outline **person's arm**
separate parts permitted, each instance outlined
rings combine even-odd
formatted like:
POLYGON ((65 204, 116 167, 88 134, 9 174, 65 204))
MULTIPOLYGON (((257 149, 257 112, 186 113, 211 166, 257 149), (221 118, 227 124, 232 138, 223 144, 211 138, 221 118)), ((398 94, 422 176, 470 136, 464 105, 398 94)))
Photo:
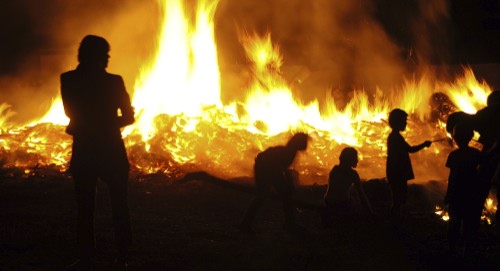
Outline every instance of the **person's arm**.
POLYGON ((60 89, 63 106, 65 114, 70 120, 69 124, 66 128, 66 133, 73 135, 77 132, 76 126, 81 124, 82 117, 78 115, 81 110, 78 109, 78 98, 75 97, 74 88, 71 77, 66 73, 65 74, 61 74, 60 79, 60 89))
POLYGON ((481 152, 477 155, 477 162, 482 165, 483 164, 487 164, 491 162, 492 161, 499 160, 499 153, 500 149, 498 145, 498 142, 495 142, 490 148, 481 152))
POLYGON ((446 193, 444 199, 444 203, 447 205, 449 202, 450 201, 450 197, 452 197, 453 191, 454 179, 456 178, 456 174, 454 170, 452 170, 453 164, 455 159, 454 158, 454 154, 452 151, 448 157, 445 166, 448 167, 450 170, 448 180, 447 188, 446 193))
POLYGON ((119 97, 119 108, 121 112, 121 116, 118 117, 118 123, 119 127, 123 127, 131 124, 135 122, 134 114, 134 110, 131 104, 131 102, 128 94, 125 88, 125 86, 122 77, 117 77, 119 78, 117 81, 120 96, 119 97))
POLYGON ((360 197, 362 201, 364 206, 366 207, 370 214, 374 214, 370 203, 363 188, 359 175, 355 171, 355 176, 354 183, 360 197))
POLYGON ((450 172, 448 180, 448 184, 446 194, 444 199, 444 203, 449 205, 450 199, 454 198, 453 197, 454 191, 455 190, 454 187, 456 176, 455 171, 450 169, 450 172))
POLYGON ((498 140, 496 140, 489 149, 485 151, 483 156, 485 156, 487 160, 488 159, 498 155, 500 152, 500 148, 498 140))
POLYGON ((64 111, 67 117, 71 119, 74 117, 74 104, 72 101, 72 96, 69 89, 69 84, 68 80, 67 75, 63 74, 60 77, 60 88, 64 111))
POLYGON ((424 148, 429 147, 432 143, 432 142, 428 140, 418 145, 414 146, 410 146, 408 150, 409 153, 414 153, 419 151, 424 148))

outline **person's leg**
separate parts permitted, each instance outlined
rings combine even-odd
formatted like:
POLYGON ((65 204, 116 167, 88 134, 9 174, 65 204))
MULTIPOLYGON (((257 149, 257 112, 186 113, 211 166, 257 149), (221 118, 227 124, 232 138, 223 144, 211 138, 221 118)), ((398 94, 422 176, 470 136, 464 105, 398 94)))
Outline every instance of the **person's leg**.
POLYGON ((498 204, 500 203, 500 188, 499 190, 500 184, 497 182, 495 185, 495 191, 497 203, 497 209, 495 215, 495 227, 498 233, 499 231, 500 233, 500 208, 498 208, 498 204))
POLYGON ((284 222, 285 227, 296 227, 295 216, 295 207, 292 202, 292 194, 294 190, 292 180, 279 180, 275 185, 275 189, 278 193, 282 199, 283 203, 283 208, 285 223, 284 222))
POLYGON ((475 212, 480 218, 490 191, 492 184, 492 178, 495 172, 495 168, 492 163, 488 162, 479 166, 478 171, 478 182, 479 190, 478 194, 477 211, 475 212))
POLYGON ((97 178, 90 176, 84 176, 75 174, 73 175, 77 205, 77 244, 80 258, 83 260, 90 260, 93 256, 95 248, 94 223, 95 201, 97 178))
POLYGON ((405 188, 403 184, 403 181, 399 180, 389 180, 389 184, 391 189, 392 203, 390 210, 389 218, 391 222, 399 222, 401 214, 401 207, 403 203, 403 199, 405 198, 405 188))
POLYGON ((407 200, 408 194, 408 181, 406 180, 401 180, 401 191, 400 208, 400 214, 401 216, 401 212, 404 210, 404 206, 407 200))
POLYGON ((464 204, 463 208, 463 221, 464 243, 464 253, 471 250, 474 245, 477 235, 479 228, 480 223, 480 219, 477 219, 477 215, 475 214, 476 210, 471 202, 466 202, 470 204, 464 204))
POLYGON ((460 212, 456 207, 454 204, 450 204, 449 209, 448 233, 449 248, 453 251, 456 251, 457 246, 460 233, 460 229, 462 218, 460 212))
POLYGON ((275 181, 273 182, 273 186, 280 197, 283 203, 284 221, 284 229, 290 233, 295 234, 302 234, 306 232, 304 228, 296 223, 296 207, 292 199, 293 194, 295 190, 294 184, 292 179, 288 176, 285 178, 275 178, 275 181))
POLYGON ((324 201, 324 209, 322 212, 322 221, 325 226, 329 227, 333 226, 334 218, 334 210, 332 204, 328 203, 329 202, 324 201))
POLYGON ((290 197, 287 195, 283 197, 283 208, 285 219, 285 227, 288 226, 292 227, 296 226, 295 216, 294 205, 292 204, 291 197, 290 197))
POLYGON ((112 209, 112 213, 116 243, 119 255, 119 258, 125 259, 128 255, 128 249, 132 243, 132 235, 130 217, 128 203, 128 173, 122 169, 123 173, 115 172, 103 177, 103 181, 107 182, 112 209))
POLYGON ((252 231, 252 227, 253 221, 254 221, 258 211, 262 205, 265 200, 263 196, 261 195, 256 195, 247 209, 244 217, 240 225, 240 229, 243 231, 251 232, 252 231))
POLYGON ((263 179, 256 179, 255 184, 255 196, 247 209, 243 219, 240 225, 240 230, 249 233, 253 232, 252 225, 259 210, 262 205, 266 199, 268 195, 269 191, 269 187, 267 183, 267 180, 263 179))
MULTIPOLYGON (((492 178, 492 185, 494 188, 494 192, 496 196, 497 204, 500 203, 500 163, 496 162, 496 168, 492 178)), ((500 208, 497 208, 495 215, 495 225, 496 231, 500 233, 500 208)))

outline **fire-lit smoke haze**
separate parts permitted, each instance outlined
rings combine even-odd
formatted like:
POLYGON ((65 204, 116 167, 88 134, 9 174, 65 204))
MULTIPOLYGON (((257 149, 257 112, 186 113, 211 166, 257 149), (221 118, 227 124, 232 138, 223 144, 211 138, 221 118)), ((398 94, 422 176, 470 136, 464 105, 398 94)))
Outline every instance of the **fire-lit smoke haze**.
MULTIPOLYGON (((297 90, 294 95, 307 102, 323 95, 326 90, 331 90, 339 106, 344 106, 350 99, 354 88, 372 91, 377 87, 388 89, 399 85, 407 74, 405 69, 407 44, 396 44, 376 18, 378 4, 386 10, 389 5, 380 5, 381 1, 335 1, 321 0, 312 2, 293 0, 250 1, 246 0, 230 1, 219 1, 214 20, 216 37, 222 76, 222 100, 226 102, 244 98, 246 83, 252 75, 247 72, 247 59, 240 43, 240 33, 244 31, 255 32, 260 34, 271 33, 273 42, 279 46, 284 57, 283 76, 297 90)), ((90 33, 105 36, 110 42, 112 47, 109 71, 124 75, 129 92, 133 93, 135 82, 144 64, 149 62, 157 49, 157 38, 160 30, 162 10, 156 1, 63 1, 52 0, 47 2, 16 1, 6 6, 23 11, 22 17, 15 20, 16 25, 22 20, 29 22, 15 34, 12 28, 9 33, 26 41, 24 55, 20 55, 14 72, 2 77, 2 99, 14 105, 13 110, 18 111, 17 118, 22 121, 35 118, 48 108, 51 100, 58 91, 58 73, 76 66, 76 50, 79 42, 83 36, 90 33), (26 96, 35 98, 27 101, 26 96), (22 110, 26 105, 30 110, 22 110)), ((414 37, 414 51, 432 51, 431 29, 441 29, 441 22, 446 19, 446 6, 442 0, 429 4, 424 1, 414 1, 420 8, 411 10, 415 15, 406 17, 400 16, 397 21, 414 37)), ((403 15, 411 8, 400 4, 403 15)), ((189 6, 195 6, 196 1, 183 1, 189 6)), ((425 63, 423 52, 420 62, 425 63)), ((192 18, 194 11, 186 15, 192 18)), ((390 14, 398 15, 396 10, 390 14)))
MULTIPOLYGON (((283 72, 285 77, 296 85, 302 84, 307 90, 296 94, 306 101, 316 98, 329 88, 336 93, 337 103, 348 102, 353 88, 364 88, 372 90, 377 86, 392 86, 400 83, 404 73, 404 64, 400 56, 401 50, 387 35, 379 23, 370 15, 370 3, 365 1, 295 1, 276 0, 258 4, 253 1, 221 1, 218 22, 225 21, 219 25, 235 39, 243 31, 256 32, 262 34, 267 32, 271 33, 273 41, 279 45, 284 56, 283 72)), ((221 40, 220 48, 230 50, 230 55, 222 54, 223 63, 234 63, 234 59, 239 60, 244 52, 239 49, 227 45, 227 41, 221 40)))
POLYGON ((3 59, 0 71, 0 101, 9 103, 17 114, 13 117, 16 122, 26 123, 37 119, 49 109, 51 102, 59 93, 59 74, 67 70, 75 68, 77 64, 77 51, 79 43, 86 34, 100 35, 107 38, 111 45, 111 59, 109 67, 110 72, 122 74, 129 91, 133 91, 132 87, 142 63, 151 56, 154 51, 155 40, 159 27, 160 16, 156 1, 63 1, 59 0, 39 1, 19 0, 21 1, 5 1, 1 14, 3 32, 8 34, 8 38, 2 39, 1 54, 3 59))
POLYGON ((415 56, 412 56, 420 63, 431 63, 431 61, 439 64, 442 63, 446 63, 450 57, 450 51, 451 34, 449 34, 450 28, 451 30, 450 23, 448 1, 444 0, 439 0, 437 1, 418 1, 418 10, 420 11, 417 16, 413 16, 410 22, 412 28, 412 32, 414 36, 415 44, 412 49, 415 56))

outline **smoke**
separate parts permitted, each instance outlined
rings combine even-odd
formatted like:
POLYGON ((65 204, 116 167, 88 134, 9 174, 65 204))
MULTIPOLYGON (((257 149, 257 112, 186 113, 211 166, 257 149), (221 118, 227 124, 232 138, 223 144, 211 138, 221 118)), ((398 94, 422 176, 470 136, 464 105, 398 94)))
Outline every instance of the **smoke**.
POLYGON ((312 22, 313 32, 309 51, 315 60, 316 68, 329 70, 331 81, 336 83, 341 91, 359 89, 370 90, 377 86, 384 87, 393 85, 400 81, 404 71, 403 64, 399 58, 400 50, 396 44, 392 42, 378 22, 373 19, 369 13, 369 7, 364 5, 359 1, 319 1, 314 3, 313 10, 315 14, 312 22))
POLYGON ((156 1, 82 0, 67 1, 63 0, 33 1, 23 0, 2 1, 1 13, 3 32, 10 37, 0 44, 0 52, 2 59, 0 66, 0 103, 12 104, 12 110, 17 112, 12 121, 22 124, 42 116, 49 109, 51 102, 59 93, 59 74, 77 66, 77 51, 79 43, 85 35, 92 34, 102 36, 108 40, 111 46, 109 72, 123 75, 129 93, 133 92, 133 84, 141 66, 150 59, 155 47, 155 39, 158 29, 160 16, 156 1))
MULTIPOLYGON (((234 99, 244 97, 245 69, 248 64, 238 37, 238 28, 261 34, 270 33, 273 41, 279 46, 284 58, 283 74, 298 90, 297 95, 305 101, 324 96, 326 92, 331 90, 335 99, 341 103, 349 101, 353 89, 375 90, 376 86, 386 90, 401 83, 407 75, 409 62, 428 63, 438 58, 445 58, 448 44, 443 42, 446 32, 447 6, 445 0, 433 1, 414 0, 406 1, 368 0, 342 1, 318 0, 313 1, 291 0, 220 0, 216 16, 215 29, 223 80, 223 98, 234 99)), ((109 0, 50 0, 44 1, 10 0, 1 2, 0 29, 6 38, 0 45, 0 89, 0 101, 11 104, 19 121, 25 121, 44 113, 59 90, 59 74, 76 66, 76 50, 81 39, 89 33, 105 37, 111 44, 110 72, 123 75, 128 90, 132 93, 134 82, 142 65, 148 62, 156 48, 156 40, 161 15, 157 1, 109 0)))
MULTIPOLYGON (((280 48, 284 56, 284 75, 293 83, 299 76, 301 92, 297 94, 306 101, 324 96, 325 91, 331 89, 336 100, 345 102, 350 101, 353 89, 373 91, 378 87, 387 90, 401 85, 404 78, 410 77, 411 69, 415 64, 430 64, 438 58, 444 61, 448 50, 447 33, 447 9, 446 0, 430 1, 413 0, 409 1, 396 1, 372 0, 340 1, 318 0, 313 1, 285 0, 253 1, 249 0, 231 1, 222 0, 220 4, 216 23, 221 62, 233 73, 236 66, 246 64, 243 49, 236 47, 239 28, 263 34, 270 32, 273 40, 280 48)), ((231 86, 236 92, 240 87, 236 84, 231 86)))
POLYGON ((435 1, 427 1, 419 0, 418 5, 419 14, 411 19, 411 28, 415 36, 415 43, 414 47, 417 51, 417 59, 418 63, 426 64, 430 62, 437 64, 445 63, 450 60, 451 55, 450 53, 452 37, 450 31, 451 30, 450 19, 448 15, 448 6, 447 1, 443 0, 435 1))

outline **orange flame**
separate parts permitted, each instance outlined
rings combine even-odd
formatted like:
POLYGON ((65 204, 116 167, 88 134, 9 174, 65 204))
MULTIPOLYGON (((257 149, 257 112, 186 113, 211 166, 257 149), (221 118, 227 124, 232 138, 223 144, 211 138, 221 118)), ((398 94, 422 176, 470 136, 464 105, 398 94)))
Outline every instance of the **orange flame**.
MULTIPOLYGON (((158 39, 157 52, 150 63, 145 64, 135 85, 132 101, 137 113, 137 122, 123 131, 132 163, 138 170, 146 172, 169 171, 174 166, 194 166, 225 175, 251 175, 253 159, 258 152, 271 145, 284 144, 291 132, 302 131, 310 133, 314 138, 308 151, 299 158, 297 169, 308 178, 307 182, 326 183, 325 176, 332 165, 336 163, 341 148, 347 145, 357 147, 361 157, 358 170, 364 178, 385 177, 385 141, 390 129, 385 122, 387 114, 392 108, 399 107, 410 113, 412 117, 405 135, 411 144, 445 136, 441 122, 435 123, 426 121, 430 113, 429 100, 433 93, 440 92, 447 94, 461 111, 472 112, 485 105, 486 97, 491 91, 487 83, 478 83, 471 69, 465 68, 465 75, 452 82, 438 82, 425 75, 418 79, 408 80, 398 88, 387 90, 378 89, 373 95, 361 90, 353 90, 352 99, 340 109, 327 89, 323 98, 304 103, 297 98, 291 86, 280 70, 285 61, 277 45, 272 43, 271 34, 267 33, 263 35, 242 33, 240 39, 249 60, 251 77, 244 100, 225 104, 221 102, 221 82, 216 44, 214 36, 214 15, 218 4, 218 0, 201 0, 196 2, 194 14, 182 0, 160 0, 163 10, 163 20, 158 39)), ((56 97, 47 115, 23 128, 9 132, 25 136, 16 143, 2 141, 2 148, 11 150, 30 147, 46 161, 64 167, 68 163, 70 139, 63 132, 64 128, 55 128, 62 135, 48 134, 47 128, 61 126, 67 123, 60 97, 56 97), (32 134, 32 126, 47 123, 42 129, 45 133, 32 134), (23 143, 26 137, 31 146, 23 143)), ((447 172, 443 165, 450 146, 436 143, 428 151, 414 155, 416 176, 422 180, 445 180, 447 172)), ((2 126, 8 116, 0 109, 2 126)))

